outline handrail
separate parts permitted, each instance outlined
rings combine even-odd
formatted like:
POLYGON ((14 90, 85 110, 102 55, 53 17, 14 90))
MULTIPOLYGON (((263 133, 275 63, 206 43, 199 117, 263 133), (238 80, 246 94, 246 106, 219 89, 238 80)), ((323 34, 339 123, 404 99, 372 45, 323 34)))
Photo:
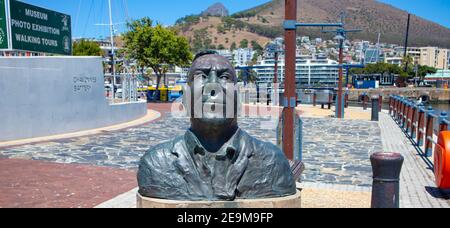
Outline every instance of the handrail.
POLYGON ((432 155, 433 146, 437 144, 436 140, 434 140, 434 134, 439 133, 448 129, 450 125, 450 120, 447 119, 447 113, 443 112, 440 115, 435 113, 432 107, 425 107, 420 104, 416 104, 415 101, 396 95, 391 95, 389 98, 389 113, 399 126, 411 140, 414 145, 427 157, 431 157, 432 155), (435 123, 439 124, 439 129, 435 129, 435 123))

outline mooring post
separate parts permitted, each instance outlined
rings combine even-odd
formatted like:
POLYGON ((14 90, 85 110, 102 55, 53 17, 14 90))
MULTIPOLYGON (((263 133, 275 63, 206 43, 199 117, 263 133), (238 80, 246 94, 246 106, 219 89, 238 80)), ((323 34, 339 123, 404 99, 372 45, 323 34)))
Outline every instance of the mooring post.
POLYGON ((379 96, 372 96, 372 110, 371 121, 379 121, 379 96))
POLYGON ((373 174, 372 199, 371 204, 372 208, 399 208, 400 204, 399 197, 399 193, 400 187, 399 185, 401 169, 403 164, 404 159, 402 155, 398 153, 373 153, 370 158, 372 166, 373 174))

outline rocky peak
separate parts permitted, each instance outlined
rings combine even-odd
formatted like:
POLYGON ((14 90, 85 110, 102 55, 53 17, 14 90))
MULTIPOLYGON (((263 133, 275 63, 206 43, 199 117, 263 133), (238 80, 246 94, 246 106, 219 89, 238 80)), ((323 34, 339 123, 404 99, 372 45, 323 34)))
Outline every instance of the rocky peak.
POLYGON ((229 12, 227 8, 221 3, 216 3, 214 4, 206 9, 206 10, 202 12, 202 16, 215 16, 224 17, 229 16, 229 12))

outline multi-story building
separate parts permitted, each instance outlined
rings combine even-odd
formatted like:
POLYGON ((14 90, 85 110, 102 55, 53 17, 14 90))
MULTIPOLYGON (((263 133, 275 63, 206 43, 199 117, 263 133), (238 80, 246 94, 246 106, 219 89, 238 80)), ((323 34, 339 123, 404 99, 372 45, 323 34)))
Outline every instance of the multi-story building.
POLYGON ((448 55, 447 58, 448 58, 447 65, 447 69, 449 69, 450 71, 450 49, 447 50, 448 55))
POLYGON ((222 56, 229 60, 231 62, 233 62, 234 61, 233 54, 230 50, 216 50, 217 53, 222 56))
POLYGON ((254 49, 248 48, 240 48, 233 51, 233 61, 236 66, 246 66, 252 61, 255 51, 252 50, 254 49))
MULTIPOLYGON (((318 58, 314 59, 309 56, 297 56, 296 65, 296 81, 297 85, 304 86, 336 86, 338 79, 338 62, 325 58, 318 58)), ((266 83, 271 84, 274 79, 274 72, 275 59, 265 59, 256 67, 259 67, 255 70, 258 76, 257 84, 266 83)), ((285 66, 284 59, 280 58, 278 65, 278 82, 284 82, 285 74, 285 66)))
POLYGON ((447 49, 443 49, 436 47, 410 47, 407 51, 408 55, 409 55, 413 57, 414 64, 423 65, 433 67, 439 69, 447 69, 449 65, 448 60, 449 56, 449 52, 447 49))
POLYGON ((395 56, 389 57, 386 55, 385 54, 384 61, 386 63, 387 63, 395 65, 401 66, 403 58, 404 57, 395 56))
POLYGON ((378 49, 374 48, 370 48, 365 50, 364 61, 364 63, 368 64, 379 63, 377 62, 382 62, 382 57, 380 57, 381 53, 382 52, 378 49))

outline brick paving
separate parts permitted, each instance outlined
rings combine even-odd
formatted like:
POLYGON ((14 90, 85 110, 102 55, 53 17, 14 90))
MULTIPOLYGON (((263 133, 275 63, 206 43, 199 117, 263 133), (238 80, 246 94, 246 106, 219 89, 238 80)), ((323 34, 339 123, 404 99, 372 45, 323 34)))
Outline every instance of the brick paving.
POLYGON ((416 149, 391 117, 386 113, 381 113, 380 118, 381 133, 382 137, 384 152, 397 152, 402 154, 405 159, 401 174, 400 191, 400 206, 403 208, 450 208, 450 192, 441 191, 435 187, 433 170, 432 169, 419 154, 416 149))
POLYGON ((105 167, 101 167, 81 165, 51 163, 38 161, 15 159, 0 159, 0 208, 90 208, 95 206, 133 188, 137 185, 135 172, 105 167))

